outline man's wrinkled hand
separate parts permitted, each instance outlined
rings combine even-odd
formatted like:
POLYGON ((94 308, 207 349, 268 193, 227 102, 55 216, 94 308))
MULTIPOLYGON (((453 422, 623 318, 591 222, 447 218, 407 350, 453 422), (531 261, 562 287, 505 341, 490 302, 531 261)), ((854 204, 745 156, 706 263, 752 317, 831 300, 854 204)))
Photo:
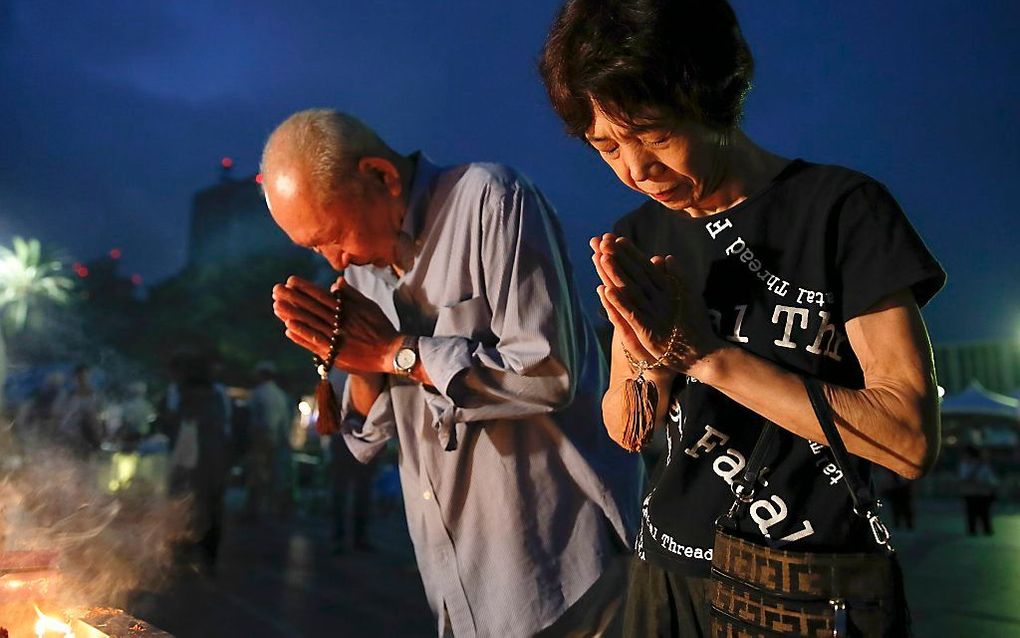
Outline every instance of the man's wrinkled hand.
POLYGON ((342 304, 341 321, 341 339, 335 362, 336 367, 352 372, 379 372, 388 373, 393 371, 392 362, 394 354, 401 344, 401 338, 389 320, 377 304, 352 287, 341 277, 333 286, 333 290, 339 292, 342 304))
POLYGON ((287 338, 320 358, 325 359, 328 355, 333 330, 335 299, 329 292, 299 277, 291 276, 286 283, 275 285, 272 292, 274 313, 284 324, 287 338))
POLYGON ((391 372, 393 352, 401 340, 389 320, 377 305, 352 287, 341 277, 333 284, 331 293, 301 278, 292 276, 284 283, 273 288, 274 312, 285 324, 287 337, 295 343, 323 359, 328 356, 332 334, 336 301, 335 295, 339 295, 341 303, 340 334, 334 365, 345 371, 362 374, 391 372))

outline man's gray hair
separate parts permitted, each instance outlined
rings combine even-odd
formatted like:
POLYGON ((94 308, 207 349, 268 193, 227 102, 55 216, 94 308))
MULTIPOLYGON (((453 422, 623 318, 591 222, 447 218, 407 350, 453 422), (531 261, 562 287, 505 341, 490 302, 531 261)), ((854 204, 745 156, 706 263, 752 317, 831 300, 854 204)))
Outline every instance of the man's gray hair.
POLYGON ((293 162, 305 171, 311 181, 311 186, 320 204, 327 205, 341 194, 358 192, 357 167, 359 159, 370 155, 388 157, 393 152, 372 129, 351 115, 331 109, 311 109, 294 113, 278 126, 269 137, 264 148, 261 163, 262 174, 270 175, 279 167, 293 162))

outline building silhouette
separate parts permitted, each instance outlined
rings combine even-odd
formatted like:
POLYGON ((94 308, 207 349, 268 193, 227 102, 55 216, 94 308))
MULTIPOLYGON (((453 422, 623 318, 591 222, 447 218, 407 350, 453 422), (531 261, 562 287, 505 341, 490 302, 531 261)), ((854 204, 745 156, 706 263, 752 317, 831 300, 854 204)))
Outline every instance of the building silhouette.
POLYGON ((187 261, 188 268, 229 263, 263 254, 285 257, 301 254, 303 250, 293 244, 272 220, 262 192, 260 173, 236 179, 232 175, 233 161, 225 157, 221 163, 222 170, 219 182, 195 193, 192 206, 187 261))

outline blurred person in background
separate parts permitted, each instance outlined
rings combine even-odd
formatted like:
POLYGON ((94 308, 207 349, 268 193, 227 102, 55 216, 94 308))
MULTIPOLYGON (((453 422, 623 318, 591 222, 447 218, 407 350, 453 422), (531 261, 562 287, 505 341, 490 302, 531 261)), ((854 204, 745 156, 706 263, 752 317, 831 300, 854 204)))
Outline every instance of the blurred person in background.
POLYGON ((62 443, 79 456, 89 456, 98 450, 105 435, 105 429, 102 416, 104 409, 103 398, 93 385, 92 371, 89 366, 82 364, 74 369, 72 390, 59 407, 62 419, 59 428, 59 436, 62 443))
POLYGON ((179 558, 183 566, 194 569, 203 574, 212 574, 216 563, 221 535, 228 464, 228 432, 227 415, 221 393, 215 388, 211 373, 211 363, 205 355, 193 352, 183 352, 175 355, 170 366, 176 389, 173 402, 165 402, 156 422, 156 429, 169 437, 170 445, 169 492, 176 497, 187 496, 192 500, 188 524, 189 540, 181 545, 179 558))
POLYGON ((247 402, 247 450, 245 456, 245 473, 248 498, 245 509, 246 516, 253 520, 271 512, 279 514, 286 510, 289 502, 291 455, 290 433, 295 414, 295 406, 276 382, 277 371, 275 364, 269 361, 260 361, 254 370, 258 384, 252 389, 247 402))
POLYGON ((15 423, 15 427, 19 437, 39 441, 53 442, 56 438, 59 425, 63 416, 61 412, 62 407, 66 401, 64 386, 65 379, 64 375, 58 372, 48 374, 43 383, 19 409, 15 423))
POLYGON ((891 512, 892 525, 896 528, 904 528, 908 530, 914 530, 914 482, 880 466, 875 468, 874 482, 876 491, 884 498, 883 504, 887 504, 891 512))
MULTIPOLYGON (((331 481, 331 507, 333 522, 333 554, 342 554, 349 542, 355 551, 370 552, 375 549, 369 539, 368 531, 373 509, 373 482, 382 454, 364 463, 360 462, 351 452, 341 434, 329 435, 329 449, 330 459, 329 474, 331 481), (350 499, 351 507, 347 507, 350 499)), ((342 374, 338 374, 337 382, 342 380, 342 374)))
MULTIPOLYGON (((232 434, 232 426, 235 418, 234 411, 234 402, 224 384, 214 380, 213 387, 222 402, 226 418, 228 434, 232 434)), ((171 380, 166 389, 164 396, 163 403, 166 408, 171 411, 176 410, 180 400, 180 396, 179 383, 175 380, 171 380)), ((210 373, 215 379, 214 366, 210 359, 210 373)))
POLYGON ((991 506, 996 497, 999 482, 990 462, 988 450, 972 444, 966 446, 958 468, 958 476, 960 484, 960 492, 963 499, 968 534, 972 536, 977 534, 979 525, 985 535, 992 535, 991 506))
POLYGON ((146 437, 151 433, 153 421, 156 417, 156 409, 147 397, 147 384, 141 380, 129 384, 126 389, 126 397, 119 405, 120 421, 120 431, 118 438, 125 438, 138 439, 146 437))

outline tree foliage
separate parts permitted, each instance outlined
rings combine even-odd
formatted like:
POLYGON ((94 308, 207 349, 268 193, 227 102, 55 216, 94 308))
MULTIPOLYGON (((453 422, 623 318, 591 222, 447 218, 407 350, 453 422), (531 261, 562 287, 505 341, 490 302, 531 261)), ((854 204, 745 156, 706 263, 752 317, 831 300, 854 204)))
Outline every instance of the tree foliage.
POLYGON ((283 378, 296 390, 306 389, 315 381, 309 356, 284 337, 283 327, 273 314, 271 292, 273 285, 284 281, 289 274, 313 279, 319 267, 313 254, 288 256, 266 255, 234 263, 190 267, 149 290, 138 325, 123 345, 124 349, 152 366, 162 366, 181 348, 200 349, 214 356, 222 366, 220 377, 229 384, 250 385, 252 370, 261 359, 274 360, 283 378))
POLYGON ((44 252, 39 240, 14 237, 11 247, 0 246, 0 310, 7 335, 19 331, 27 325, 31 308, 68 302, 74 282, 64 274, 62 262, 44 252))

